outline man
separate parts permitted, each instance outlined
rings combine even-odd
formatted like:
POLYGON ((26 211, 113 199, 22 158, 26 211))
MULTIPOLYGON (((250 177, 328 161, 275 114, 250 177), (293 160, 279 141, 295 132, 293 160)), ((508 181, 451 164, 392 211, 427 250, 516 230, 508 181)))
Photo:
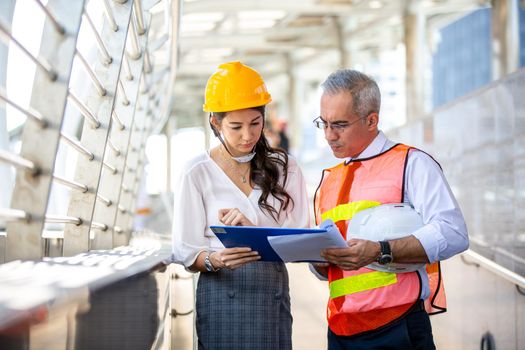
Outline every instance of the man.
POLYGON ((408 203, 422 216, 424 227, 403 238, 379 242, 361 239, 349 239, 347 248, 323 249, 322 256, 330 263, 314 265, 316 272, 329 279, 330 295, 328 306, 328 349, 435 349, 428 313, 446 312, 443 286, 438 262, 468 249, 468 236, 463 216, 439 165, 426 153, 405 145, 392 143, 378 128, 380 104, 380 92, 376 82, 364 74, 353 70, 338 70, 330 75, 322 85, 321 114, 314 122, 318 128, 324 129, 325 136, 335 156, 346 161, 325 171, 315 197, 316 220, 333 219, 344 238, 353 215, 371 204, 408 203), (416 271, 397 274, 375 271, 364 266, 374 263, 429 263, 416 271))

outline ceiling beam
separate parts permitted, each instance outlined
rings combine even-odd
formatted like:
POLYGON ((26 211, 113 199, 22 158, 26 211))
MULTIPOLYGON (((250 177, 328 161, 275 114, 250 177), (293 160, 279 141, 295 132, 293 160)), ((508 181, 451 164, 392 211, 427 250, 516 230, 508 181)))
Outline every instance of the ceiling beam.
POLYGON ((350 1, 346 4, 326 4, 320 3, 315 0, 267 0, 263 1, 255 0, 232 0, 219 2, 216 0, 201 0, 184 4, 184 14, 203 12, 212 12, 216 11, 221 12, 254 11, 269 10, 281 10, 291 14, 339 15, 357 15, 376 14, 382 11, 386 8, 390 9, 395 8, 402 9, 401 0, 394 0, 383 2, 386 5, 379 9, 374 9, 367 6, 358 6, 352 5, 350 1))
POLYGON ((210 34, 210 35, 195 37, 180 37, 180 46, 182 51, 189 50, 212 48, 228 48, 249 50, 250 49, 269 49, 282 52, 307 47, 318 48, 320 49, 333 47, 337 44, 332 34, 328 34, 324 36, 324 40, 317 40, 320 38, 315 38, 310 36, 300 37, 296 39, 288 41, 285 38, 281 41, 268 40, 268 38, 257 34, 232 34, 226 35, 210 34))

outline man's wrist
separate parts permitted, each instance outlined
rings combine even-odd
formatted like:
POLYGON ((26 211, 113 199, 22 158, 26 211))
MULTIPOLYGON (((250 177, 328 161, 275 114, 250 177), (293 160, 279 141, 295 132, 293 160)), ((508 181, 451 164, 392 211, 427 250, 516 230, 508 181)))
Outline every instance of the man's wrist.
POLYGON ((380 253, 378 257, 377 262, 381 265, 385 265, 389 264, 393 262, 393 256, 391 248, 389 241, 384 240, 386 241, 381 241, 379 242, 380 246, 380 253))
POLYGON ((374 262, 378 262, 379 259, 381 255, 381 245, 378 241, 373 243, 375 243, 375 255, 374 253, 375 258, 374 262))

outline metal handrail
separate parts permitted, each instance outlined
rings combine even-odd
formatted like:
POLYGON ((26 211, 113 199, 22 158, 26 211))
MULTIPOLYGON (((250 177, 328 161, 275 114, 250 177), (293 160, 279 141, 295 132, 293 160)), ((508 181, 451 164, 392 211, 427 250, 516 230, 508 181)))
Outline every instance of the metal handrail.
POLYGON ((113 142, 109 137, 107 142, 109 147, 115 152, 115 156, 119 157, 123 153, 120 150, 113 142))
POLYGON ((96 74, 93 70, 88 62, 78 50, 76 52, 76 57, 80 60, 91 79, 100 96, 104 96, 108 93, 106 89, 102 84, 96 74))
POLYGON ((118 129, 121 131, 125 129, 125 125, 124 124, 118 116, 115 110, 114 109, 111 115, 112 120, 118 124, 118 129))
POLYGON ((103 203, 108 207, 112 205, 114 203, 111 200, 104 196, 99 193, 97 193, 97 200, 101 201, 103 203))
POLYGON ((129 98, 128 100, 125 90, 121 81, 120 79, 118 83, 118 90, 120 95, 121 93, 122 103, 126 106, 130 104, 129 98))
POLYGON ((103 2, 105 10, 105 13, 108 19, 111 28, 115 33, 119 29, 114 17, 113 12, 108 2, 108 0, 104 0, 103 2))
POLYGON ((0 330, 27 319, 30 305, 32 311, 40 306, 48 310, 84 301, 88 295, 79 291, 95 291, 133 276, 161 269, 169 262, 171 253, 170 246, 164 243, 159 243, 156 249, 147 249, 136 246, 121 247, 110 250, 103 250, 87 252, 70 257, 46 258, 42 261, 14 261, 0 266, 0 285, 13 291, 0 301, 0 330), (81 276, 88 268, 91 274, 83 280, 81 276), (76 285, 72 287, 69 281, 76 276, 76 285), (13 276, 16 276, 16 281, 23 280, 23 284, 13 282, 13 276), (17 307, 13 307, 13 301, 17 301, 17 307), (40 269, 33 269, 37 264, 40 269))
POLYGON ((15 209, 9 208, 0 208, 0 219, 1 219, 5 221, 25 221, 30 219, 30 215, 24 211, 22 210, 15 209))
POLYGON ((22 108, 22 107, 13 101, 8 98, 5 89, 2 87, 0 87, 0 100, 2 100, 10 105, 16 109, 20 112, 24 114, 28 117, 35 121, 43 128, 47 127, 48 123, 44 118, 39 112, 34 110, 30 107, 27 109, 22 108))
POLYGON ((134 78, 131 72, 131 69, 128 57, 126 56, 128 55, 123 55, 123 59, 122 60, 124 68, 125 76, 128 81, 132 81, 134 78))
POLYGON ((78 141, 77 141, 70 137, 65 134, 61 133, 60 135, 62 139, 75 149, 80 153, 87 157, 89 160, 93 160, 95 157, 93 153, 86 148, 78 141))
POLYGON ((141 2, 139 1, 135 1, 133 2, 134 8, 134 13, 136 18, 137 24, 137 31, 139 35, 143 35, 145 33, 145 29, 144 20, 141 2))
POLYGON ((70 90, 68 95, 68 99, 73 102, 73 103, 78 109, 84 117, 88 119, 92 124, 94 128, 99 128, 101 124, 99 120, 81 100, 73 94, 71 90, 70 90))
POLYGON ((104 160, 103 165, 104 167, 111 171, 112 174, 116 174, 118 171, 116 167, 110 164, 105 161, 104 160))
POLYGON ((25 46, 21 44, 18 40, 14 38, 10 32, 0 23, 0 36, 7 44, 10 41, 12 41, 31 61, 45 72, 48 76, 51 81, 55 81, 57 78, 57 74, 51 66, 46 60, 42 58, 38 58, 32 55, 25 46))
POLYGON ((465 256, 474 261, 480 266, 490 271, 516 285, 525 290, 525 277, 522 276, 504 267, 485 257, 480 254, 473 251, 474 250, 469 249, 462 254, 462 256, 465 256))
POLYGON ((73 189, 79 190, 84 193, 88 191, 88 186, 85 185, 62 177, 58 175, 54 174, 52 179, 56 182, 73 189))
POLYGON ((80 225, 84 222, 79 218, 77 217, 58 215, 46 215, 45 217, 45 221, 46 223, 50 223, 69 224, 80 225))
POLYGON ((107 64, 111 64, 113 60, 113 59, 109 53, 107 48, 96 28, 87 11, 84 11, 84 16, 93 32, 97 43, 104 59, 104 63, 107 64))
POLYGON ((96 222, 92 222, 91 224, 92 228, 101 230, 102 231, 106 231, 108 230, 108 226, 105 224, 96 222))
POLYGON ((65 30, 63 26, 59 23, 55 16, 47 9, 47 7, 42 4, 40 0, 34 0, 35 2, 42 10, 51 22, 55 28, 57 32, 61 34, 65 34, 65 30))
POLYGON ((38 169, 34 162, 33 162, 18 155, 2 149, 0 149, 0 162, 8 163, 13 166, 27 170, 34 173, 38 172, 38 169))
POLYGON ((131 59, 136 60, 141 57, 142 53, 140 48, 139 47, 139 41, 138 37, 136 21, 135 16, 133 16, 131 21, 130 24, 130 29, 129 29, 131 52, 129 52, 129 55, 131 59))

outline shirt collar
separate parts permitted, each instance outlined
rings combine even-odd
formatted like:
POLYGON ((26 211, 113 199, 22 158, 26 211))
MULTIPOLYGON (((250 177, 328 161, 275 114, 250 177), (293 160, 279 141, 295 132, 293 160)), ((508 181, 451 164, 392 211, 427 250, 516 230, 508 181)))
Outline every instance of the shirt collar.
POLYGON ((388 140, 383 132, 379 131, 377 135, 373 140, 358 156, 354 158, 350 157, 345 159, 345 163, 358 159, 360 159, 372 157, 382 152, 383 151, 388 140))

